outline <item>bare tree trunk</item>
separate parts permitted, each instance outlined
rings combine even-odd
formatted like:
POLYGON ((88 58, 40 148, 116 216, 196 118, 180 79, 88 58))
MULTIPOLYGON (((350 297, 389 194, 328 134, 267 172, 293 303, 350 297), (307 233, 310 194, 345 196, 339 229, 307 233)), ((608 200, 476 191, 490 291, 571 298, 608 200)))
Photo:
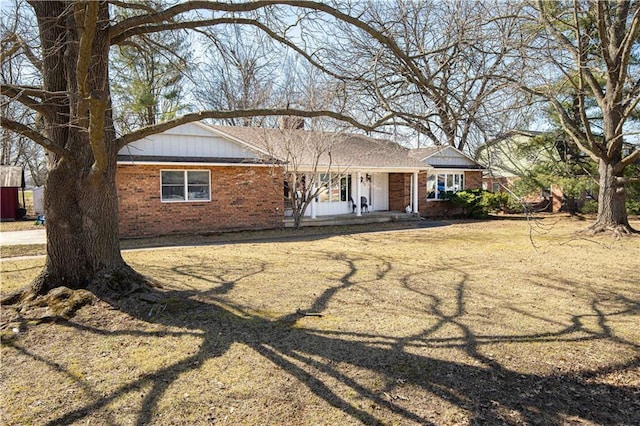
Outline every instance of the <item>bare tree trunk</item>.
POLYGON ((629 224, 625 203, 625 189, 624 185, 618 182, 618 177, 614 171, 614 166, 602 158, 599 162, 599 181, 598 214, 596 222, 588 228, 590 232, 594 232, 612 231, 616 234, 627 234, 635 232, 629 224))
POLYGON ((47 258, 45 268, 32 284, 31 288, 35 294, 44 294, 56 287, 63 286, 73 289, 90 289, 94 294, 111 298, 134 291, 139 288, 144 279, 127 265, 121 257, 118 232, 117 199, 114 176, 115 172, 115 158, 104 177, 98 181, 89 178, 67 161, 59 161, 49 173, 45 191, 45 209, 47 217, 47 258))
POLYGON ((302 220, 302 213, 298 210, 294 210, 293 213, 294 223, 294 227, 295 229, 299 229, 301 228, 302 220))
POLYGON ((47 232, 47 257, 44 269, 28 288, 2 302, 13 303, 43 295, 55 288, 88 289, 97 295, 112 299, 144 288, 145 279, 126 264, 120 255, 117 196, 115 180, 117 151, 112 121, 108 83, 109 19, 107 2, 101 2, 92 16, 98 21, 94 34, 89 32, 82 41, 81 35, 91 12, 87 9, 74 10, 74 2, 32 2, 38 21, 43 46, 44 90, 50 93, 69 93, 65 102, 58 102, 44 117, 47 138, 56 146, 55 152, 50 152, 50 170, 46 183, 44 196, 47 232), (90 33, 91 44, 86 42, 90 33))

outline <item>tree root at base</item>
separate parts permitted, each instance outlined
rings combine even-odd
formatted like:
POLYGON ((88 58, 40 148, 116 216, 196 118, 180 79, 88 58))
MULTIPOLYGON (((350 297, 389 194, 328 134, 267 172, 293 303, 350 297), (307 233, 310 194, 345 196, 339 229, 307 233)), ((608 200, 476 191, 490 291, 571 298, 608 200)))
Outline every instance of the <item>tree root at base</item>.
POLYGON ((94 303, 97 299, 90 291, 82 289, 76 290, 65 287, 57 287, 44 294, 38 294, 29 286, 11 295, 10 301, 14 303, 6 303, 8 298, 2 299, 2 304, 12 308, 10 313, 7 309, 3 309, 1 328, 19 318, 38 323, 60 320, 66 320, 72 318, 77 311, 83 307, 94 303))
POLYGON ((80 309, 84 306, 92 304, 98 300, 102 300, 118 308, 122 306, 134 307, 142 302, 151 303, 158 303, 160 297, 152 290, 161 286, 158 283, 140 274, 128 266, 124 265, 98 272, 81 288, 73 289, 63 285, 57 285, 60 280, 55 280, 45 270, 31 283, 25 287, 0 299, 0 305, 11 309, 3 311, 1 327, 18 317, 27 318, 31 321, 39 322, 70 319, 80 309))
POLYGON ((640 231, 634 229, 628 224, 621 224, 605 223, 597 222, 585 229, 585 233, 590 236, 597 235, 595 234, 609 233, 617 239, 627 236, 635 235, 640 234, 640 231))

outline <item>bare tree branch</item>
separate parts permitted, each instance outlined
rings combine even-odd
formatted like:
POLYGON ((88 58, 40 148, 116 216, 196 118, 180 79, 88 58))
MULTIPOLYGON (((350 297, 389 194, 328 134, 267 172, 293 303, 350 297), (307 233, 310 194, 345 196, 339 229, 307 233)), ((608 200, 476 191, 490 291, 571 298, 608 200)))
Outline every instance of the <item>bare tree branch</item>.
POLYGON ((6 46, 0 54, 0 62, 4 62, 6 58, 12 57, 21 47, 21 43, 16 34, 11 34, 6 37, 2 39, 2 46, 9 44, 11 45, 7 48, 6 46))
POLYGON ((294 116, 311 118, 312 117, 328 117, 348 123, 360 129, 367 131, 372 131, 384 124, 393 116, 387 115, 371 125, 366 125, 359 122, 353 118, 334 111, 324 110, 309 111, 286 108, 281 109, 262 109, 240 110, 218 111, 203 111, 186 115, 172 120, 151 126, 147 126, 135 131, 115 139, 115 143, 118 148, 122 148, 129 143, 143 138, 147 136, 162 132, 186 123, 208 119, 222 119, 234 117, 273 116, 294 116))
POLYGON ((158 24, 171 21, 178 16, 184 13, 197 10, 204 10, 226 12, 246 12, 255 10, 279 3, 276 1, 271 1, 257 0, 253 2, 241 3, 228 3, 204 1, 190 1, 178 4, 165 10, 132 17, 111 26, 110 33, 112 39, 119 39, 122 34, 134 28, 152 24, 158 24))
POLYGON ((620 161, 616 166, 616 171, 618 172, 622 172, 626 167, 639 161, 640 159, 640 148, 637 148, 636 150, 632 152, 620 161))
POLYGON ((22 50, 31 63, 36 69, 40 70, 42 65, 41 61, 33 52, 28 44, 17 34, 11 33, 2 40, 3 45, 10 43, 10 47, 3 50, 0 54, 0 63, 11 57, 20 50, 22 50))
POLYGON ((116 0, 109 0, 109 4, 125 9, 135 10, 139 10, 150 13, 156 13, 157 10, 150 6, 141 2, 140 3, 136 2, 128 2, 116 0))
POLYGON ((70 159, 73 158, 73 153, 57 145, 52 141, 37 131, 28 126, 13 120, 3 117, 0 121, 1 126, 5 128, 30 139, 44 148, 64 158, 70 159))
MULTIPOLYGON (((23 105, 33 110, 43 114, 47 114, 51 112, 51 109, 44 103, 35 99, 28 95, 29 91, 18 86, 4 84, 0 84, 0 89, 3 95, 8 97, 12 100, 18 101, 23 105)), ((45 94, 41 91, 37 91, 39 95, 43 96, 45 94)))

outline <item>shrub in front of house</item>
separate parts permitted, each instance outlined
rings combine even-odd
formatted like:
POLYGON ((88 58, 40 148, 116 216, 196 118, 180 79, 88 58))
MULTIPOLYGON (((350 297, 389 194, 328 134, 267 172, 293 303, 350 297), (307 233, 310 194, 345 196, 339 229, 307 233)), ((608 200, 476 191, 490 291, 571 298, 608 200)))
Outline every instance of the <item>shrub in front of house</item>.
POLYGON ((510 196, 506 193, 502 192, 492 192, 484 191, 483 196, 486 200, 487 206, 490 212, 494 212, 505 211, 508 205, 510 200, 510 196))
POLYGON ((505 213, 512 214, 521 214, 525 213, 526 209, 526 203, 522 201, 522 200, 515 196, 509 196, 506 204, 503 210, 505 213))
POLYGON ((508 194, 490 192, 479 189, 470 189, 448 194, 448 196, 452 204, 460 210, 463 217, 470 218, 486 218, 492 212, 503 210, 507 204, 509 199, 508 194))

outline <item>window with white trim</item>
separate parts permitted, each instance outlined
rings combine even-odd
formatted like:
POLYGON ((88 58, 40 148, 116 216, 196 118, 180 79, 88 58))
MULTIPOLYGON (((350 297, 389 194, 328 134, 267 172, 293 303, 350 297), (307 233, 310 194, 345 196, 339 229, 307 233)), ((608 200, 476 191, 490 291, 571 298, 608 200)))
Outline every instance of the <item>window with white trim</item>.
POLYGON ((435 174, 428 175, 427 182, 427 199, 448 199, 447 194, 456 192, 464 189, 464 173, 441 173, 435 174))
POLYGON ((318 182, 321 188, 317 198, 317 202, 344 202, 351 198, 350 190, 351 182, 351 175, 342 175, 333 173, 319 174, 318 182))
POLYGON ((203 201, 210 201, 210 170, 163 170, 161 173, 161 202, 168 202, 203 201))

